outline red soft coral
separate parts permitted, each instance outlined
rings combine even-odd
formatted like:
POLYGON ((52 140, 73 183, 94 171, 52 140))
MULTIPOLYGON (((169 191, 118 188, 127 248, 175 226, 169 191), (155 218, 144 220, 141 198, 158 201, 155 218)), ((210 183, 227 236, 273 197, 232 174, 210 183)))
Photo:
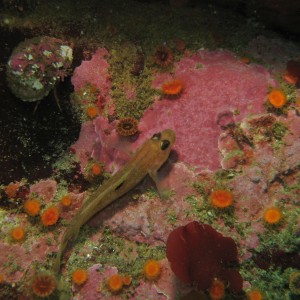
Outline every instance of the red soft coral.
POLYGON ((241 292, 243 280, 237 269, 229 268, 233 265, 237 265, 238 263, 236 244, 232 238, 226 237, 208 225, 194 221, 184 226, 179 227, 172 231, 167 240, 167 257, 171 265, 171 268, 178 278, 185 283, 193 284, 200 290, 206 290, 210 288, 214 279, 217 278, 228 283, 228 290, 235 293, 241 292))

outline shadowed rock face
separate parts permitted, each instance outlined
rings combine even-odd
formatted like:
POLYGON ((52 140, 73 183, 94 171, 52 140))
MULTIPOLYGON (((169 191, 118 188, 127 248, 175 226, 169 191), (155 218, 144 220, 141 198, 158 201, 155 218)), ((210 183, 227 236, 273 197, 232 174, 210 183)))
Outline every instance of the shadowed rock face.
POLYGON ((288 32, 292 34, 300 35, 299 19, 300 9, 300 2, 297 0, 292 0, 288 1, 282 0, 255 0, 251 1, 239 0, 210 0, 205 2, 212 3, 230 8, 240 12, 244 14, 248 17, 252 16, 256 16, 259 20, 269 27, 277 30, 284 31, 288 32))
MULTIPOLYGON (((291 34, 300 35, 299 19, 300 9, 300 1, 296 0, 253 0, 251 1, 241 0, 180 0, 148 0, 147 2, 159 2, 164 3, 173 7, 179 7, 183 6, 190 7, 196 6, 203 3, 219 5, 220 6, 225 7, 243 14, 249 17, 256 17, 264 24, 274 29, 291 33, 291 34)), ((145 0, 135 0, 139 2, 146 2, 145 0)))

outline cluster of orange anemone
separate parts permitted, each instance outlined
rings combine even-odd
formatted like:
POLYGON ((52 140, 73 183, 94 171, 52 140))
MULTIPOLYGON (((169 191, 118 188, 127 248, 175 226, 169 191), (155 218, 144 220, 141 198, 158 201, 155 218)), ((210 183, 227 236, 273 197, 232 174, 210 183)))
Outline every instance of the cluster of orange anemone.
MULTIPOLYGON (((42 224, 45 226, 50 226, 56 224, 59 218, 59 210, 56 206, 51 206, 44 210, 40 216, 42 224)), ((24 203, 23 208, 26 214, 31 217, 35 217, 40 215, 41 207, 41 203, 39 199, 35 198, 29 198, 24 203)), ((24 240, 26 235, 26 230, 25 226, 21 225, 13 226, 10 232, 10 236, 12 240, 16 242, 20 242, 24 240)), ((65 195, 61 200, 62 205, 67 206, 71 205, 71 199, 69 195, 65 195)), ((12 187, 12 185, 9 186, 12 187)))
MULTIPOLYGON (((119 274, 115 274, 111 276, 110 276, 107 281, 107 286, 109 290, 113 293, 117 293, 121 291, 124 285, 126 286, 130 285, 132 280, 130 276, 122 276, 119 274)), ((143 272, 146 279, 150 281, 154 281, 160 277, 161 273, 161 267, 159 262, 155 260, 151 259, 151 260, 146 261, 143 268, 143 272)))
MULTIPOLYGON (((228 190, 219 189, 212 192, 209 197, 210 199, 211 204, 216 208, 224 209, 225 208, 230 207, 233 203, 233 194, 228 190)), ((280 223, 281 219, 282 221, 283 215, 281 209, 277 207, 273 206, 273 207, 267 207, 264 213, 263 218, 266 223, 271 225, 280 223)))
MULTIPOLYGON (((57 207, 53 206, 52 206, 43 211, 41 215, 41 221, 44 226, 50 226, 56 224, 59 218, 59 211, 57 207)), ((34 198, 33 199, 29 199, 25 201, 24 205, 24 209, 27 214, 32 217, 38 216, 40 213, 41 205, 39 200, 34 198)), ((62 198, 62 202, 66 203, 68 198, 64 198, 63 200, 62 198)))

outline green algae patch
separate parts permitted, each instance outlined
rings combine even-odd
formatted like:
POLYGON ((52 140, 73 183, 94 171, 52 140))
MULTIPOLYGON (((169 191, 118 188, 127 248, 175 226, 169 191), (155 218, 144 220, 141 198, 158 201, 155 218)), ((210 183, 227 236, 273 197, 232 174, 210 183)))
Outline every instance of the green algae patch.
POLYGON ((260 269, 255 266, 251 261, 246 262, 248 263, 242 265, 240 272, 244 280, 244 281, 248 281, 251 285, 253 289, 257 289, 263 292, 264 299, 281 300, 285 297, 282 295, 286 295, 286 299, 290 299, 289 296, 290 291, 287 287, 289 282, 289 277, 293 270, 291 267, 283 271, 279 268, 271 268, 267 270, 260 269))
POLYGON ((109 61, 110 65, 110 70, 112 82, 111 95, 115 105, 117 117, 119 118, 132 117, 139 119, 147 108, 153 103, 154 99, 158 96, 158 92, 151 87, 152 79, 153 79, 151 71, 149 67, 149 61, 146 60, 143 50, 130 43, 126 43, 115 47, 111 52, 111 57, 109 61))
POLYGON ((167 212, 167 220, 169 224, 174 225, 176 224, 177 220, 178 219, 177 214, 174 208, 169 208, 167 212))
POLYGON ((300 212, 300 207, 295 209, 288 212, 290 213, 283 212, 284 216, 281 225, 279 222, 278 226, 266 226, 267 231, 264 233, 259 235, 260 239, 260 244, 255 251, 261 252, 266 249, 270 249, 274 248, 289 252, 297 251, 300 241, 300 237, 297 233, 298 229, 298 220, 300 212))
POLYGON ((276 121, 272 127, 272 130, 274 138, 278 141, 281 141, 286 134, 288 130, 288 126, 285 123, 276 121))
POLYGON ((165 258, 165 247, 160 246, 154 247, 144 244, 140 244, 123 239, 114 234, 106 227, 101 234, 99 241, 94 242, 87 240, 87 236, 91 236, 97 230, 88 228, 88 226, 84 226, 82 231, 72 251, 72 254, 68 261, 67 265, 69 276, 75 268, 86 268, 99 262, 104 268, 112 266, 117 267, 120 274, 127 274, 131 276, 133 280, 133 285, 138 285, 140 277, 143 271, 143 267, 145 262, 150 259, 160 260, 165 258))

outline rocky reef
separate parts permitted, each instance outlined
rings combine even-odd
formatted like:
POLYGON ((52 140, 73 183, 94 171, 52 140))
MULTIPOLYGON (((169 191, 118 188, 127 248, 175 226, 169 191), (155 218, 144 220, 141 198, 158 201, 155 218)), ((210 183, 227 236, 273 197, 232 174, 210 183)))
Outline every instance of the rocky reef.
MULTIPOLYGON (((158 27, 148 29, 153 33, 139 40, 140 27, 123 18, 129 8, 126 4, 121 15, 119 6, 105 4, 101 9, 97 6, 73 7, 80 24, 73 19, 73 31, 65 24, 59 24, 57 31, 43 27, 47 34, 68 42, 73 47, 74 61, 66 66, 62 76, 58 75, 52 80, 66 79, 73 88, 61 106, 81 124, 77 137, 69 140, 62 136, 64 150, 54 157, 45 152, 37 164, 52 161, 47 176, 32 173, 30 177, 16 175, 14 180, 2 181, 0 189, 0 299, 135 299, 276 299, 296 299, 300 293, 298 288, 300 263, 299 246, 300 119, 299 62, 299 45, 267 31, 247 29, 248 36, 244 36, 245 27, 236 31, 237 39, 233 38, 232 25, 236 19, 228 20, 221 29, 216 13, 225 16, 229 13, 207 8, 200 21, 188 4, 181 6, 175 0, 171 6, 140 3, 131 12, 137 19, 142 9, 147 19, 155 11, 159 16, 160 24, 183 16, 187 23, 168 30, 163 38, 158 27), (84 203, 96 189, 125 165, 145 140, 167 128, 173 129, 176 134, 176 141, 168 160, 159 170, 155 184, 147 177, 125 195, 91 218, 81 229, 78 237, 64 254, 62 268, 59 274, 52 273, 53 258, 58 250, 64 232, 84 203), (103 26, 107 8, 120 22, 103 26), (88 22, 80 17, 79 9, 92 16, 91 8, 95 17, 88 22), (209 11, 215 28, 207 29, 205 23, 209 11), (133 37, 125 36, 121 24, 131 30, 133 37), (90 23, 96 24, 101 16, 100 29, 90 23), (203 29, 196 31, 193 26, 197 23, 203 29), (92 35, 95 30, 100 36, 92 35)), ((25 25, 30 27, 32 33, 40 33, 41 25, 34 17, 34 8, 43 10, 46 4, 35 4, 26 24, 20 25, 20 15, 11 19, 10 10, 4 12, 9 24, 3 23, 2 27, 23 30, 25 25)), ((48 119, 45 107, 57 108, 47 96, 33 112, 33 117, 48 119)), ((8 109, 18 101, 32 109, 31 103, 14 98, 8 109)), ((44 98, 51 90, 47 89, 37 98, 44 98)), ((11 62, 14 55, 5 57, 11 62)), ((61 130, 68 132, 68 125, 61 130)))

